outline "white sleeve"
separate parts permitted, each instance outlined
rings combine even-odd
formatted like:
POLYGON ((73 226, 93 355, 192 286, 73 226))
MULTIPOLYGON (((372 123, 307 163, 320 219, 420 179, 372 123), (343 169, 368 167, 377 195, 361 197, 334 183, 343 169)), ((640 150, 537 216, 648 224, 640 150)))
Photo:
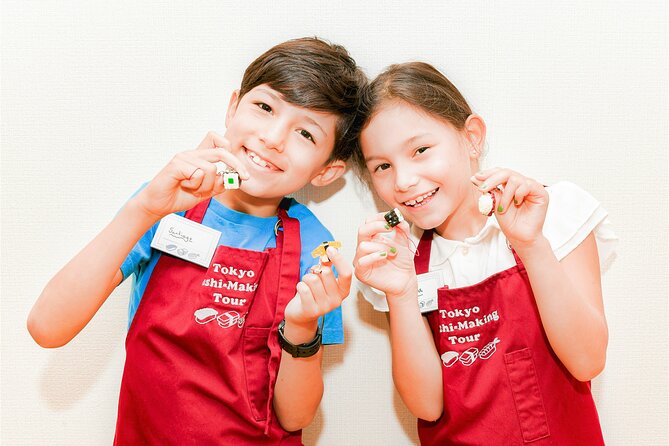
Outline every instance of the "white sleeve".
POLYGON ((355 281, 357 290, 361 293, 365 300, 367 300, 373 306, 375 310, 383 312, 389 312, 389 309, 386 298, 385 293, 362 282, 356 279, 355 281))
POLYGON ((615 258, 615 251, 618 240, 608 219, 608 213, 594 197, 573 183, 567 182, 560 182, 547 188, 549 195, 549 204, 543 230, 544 235, 549 241, 558 260, 563 259, 583 241, 592 231, 595 236, 599 255, 601 274, 606 271, 615 258))

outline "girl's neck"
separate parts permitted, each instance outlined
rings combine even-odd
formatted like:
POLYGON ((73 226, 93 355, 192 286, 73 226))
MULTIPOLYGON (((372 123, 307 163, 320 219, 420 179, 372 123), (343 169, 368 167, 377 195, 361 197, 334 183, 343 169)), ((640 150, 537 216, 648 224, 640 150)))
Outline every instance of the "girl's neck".
POLYGON ((275 198, 260 198, 254 197, 245 193, 240 190, 230 190, 213 197, 218 201, 225 206, 235 211, 258 217, 269 217, 277 215, 277 210, 283 197, 275 198))
POLYGON ((486 223, 488 217, 481 214, 478 209, 478 199, 481 194, 471 187, 471 193, 467 195, 460 205, 454 211, 443 223, 433 230, 442 237, 450 240, 463 241, 480 233, 486 223))

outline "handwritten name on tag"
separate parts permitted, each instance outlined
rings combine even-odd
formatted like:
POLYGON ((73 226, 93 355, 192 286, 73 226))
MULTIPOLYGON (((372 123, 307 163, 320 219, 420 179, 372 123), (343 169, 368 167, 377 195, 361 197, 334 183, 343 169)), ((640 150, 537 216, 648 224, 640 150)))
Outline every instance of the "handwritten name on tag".
POLYGON ((199 265, 205 267, 209 266, 217 246, 221 233, 218 231, 175 214, 170 214, 161 219, 151 243, 151 247, 179 258, 199 265))

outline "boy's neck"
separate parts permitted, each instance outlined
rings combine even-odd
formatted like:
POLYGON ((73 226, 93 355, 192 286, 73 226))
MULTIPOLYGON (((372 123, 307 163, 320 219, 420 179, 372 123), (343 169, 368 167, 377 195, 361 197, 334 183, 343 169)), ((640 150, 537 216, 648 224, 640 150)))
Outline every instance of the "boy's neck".
POLYGON ((239 190, 233 191, 226 191, 214 197, 218 201, 225 206, 235 211, 258 217, 269 217, 277 215, 277 210, 283 197, 263 199, 251 196, 239 190))

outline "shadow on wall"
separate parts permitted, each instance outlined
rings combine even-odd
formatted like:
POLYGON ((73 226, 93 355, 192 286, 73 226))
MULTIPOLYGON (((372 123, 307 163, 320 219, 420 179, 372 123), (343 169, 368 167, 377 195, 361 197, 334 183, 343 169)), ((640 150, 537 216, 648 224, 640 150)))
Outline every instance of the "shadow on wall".
MULTIPOLYGON (((90 324, 67 345, 51 351, 48 363, 42 371, 40 382, 40 395, 50 409, 57 411, 67 411, 88 395, 109 367, 122 369, 122 364, 112 364, 111 360, 124 345, 127 316, 127 299, 114 298, 114 296, 127 296, 128 292, 125 286, 114 291, 90 324)), ((113 391, 109 404, 116 407, 118 391, 113 391)))
POLYGON ((345 187, 346 183, 346 179, 342 176, 329 185, 320 187, 316 187, 310 184, 308 184, 298 191, 291 195, 299 202, 306 205, 311 202, 320 203, 330 198, 345 187))

